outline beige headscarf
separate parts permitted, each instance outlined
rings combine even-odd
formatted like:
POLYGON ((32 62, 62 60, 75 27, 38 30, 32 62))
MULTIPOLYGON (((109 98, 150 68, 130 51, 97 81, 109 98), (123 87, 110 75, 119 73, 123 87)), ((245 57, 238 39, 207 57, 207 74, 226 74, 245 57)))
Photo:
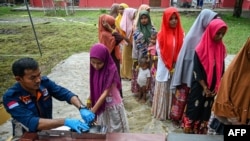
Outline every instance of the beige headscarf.
POLYGON ((124 11, 121 21, 120 26, 122 30, 126 33, 126 36, 129 40, 131 35, 132 35, 133 27, 133 23, 135 14, 137 10, 133 8, 126 8, 124 11))

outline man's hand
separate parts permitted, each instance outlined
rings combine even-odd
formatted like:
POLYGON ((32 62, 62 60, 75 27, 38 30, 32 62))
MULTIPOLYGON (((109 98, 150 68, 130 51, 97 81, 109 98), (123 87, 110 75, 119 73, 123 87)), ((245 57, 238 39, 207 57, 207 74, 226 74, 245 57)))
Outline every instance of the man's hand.
POLYGON ((77 119, 74 119, 66 118, 64 122, 64 125, 67 126, 76 131, 80 134, 80 133, 85 132, 89 130, 89 128, 88 124, 81 121, 77 119))
POLYGON ((94 120, 95 116, 95 115, 92 111, 87 109, 88 108, 83 108, 85 109, 80 109, 80 113, 82 118, 85 122, 89 124, 90 123, 94 120))

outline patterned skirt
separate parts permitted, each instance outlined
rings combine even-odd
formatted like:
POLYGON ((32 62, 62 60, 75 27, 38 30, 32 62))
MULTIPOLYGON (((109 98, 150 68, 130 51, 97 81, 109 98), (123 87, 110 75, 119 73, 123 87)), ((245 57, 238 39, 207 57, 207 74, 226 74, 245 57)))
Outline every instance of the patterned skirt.
POLYGON ((162 120, 170 119, 170 112, 172 101, 172 95, 173 95, 171 90, 170 89, 170 81, 162 82, 155 81, 155 87, 153 100, 151 114, 152 112, 153 117, 157 119, 162 120))
POLYGON ((173 101, 172 102, 173 104, 171 109, 171 113, 170 115, 172 120, 177 121, 181 121, 182 117, 183 117, 183 113, 186 105, 188 93, 189 93, 189 88, 184 84, 182 85, 177 87, 175 94, 173 97, 173 101))
POLYGON ((123 104, 118 104, 120 105, 115 105, 110 107, 106 107, 105 111, 98 115, 97 118, 97 123, 98 125, 107 126, 107 132, 113 132, 128 133, 129 131, 128 119, 127 118, 125 109, 123 104))
POLYGON ((139 90, 139 86, 137 82, 138 73, 139 72, 134 69, 132 69, 132 74, 131 85, 131 89, 132 93, 136 94, 134 95, 138 94, 139 90))
POLYGON ((184 115, 182 123, 183 131, 184 133, 199 134, 207 134, 208 126, 208 121, 200 120, 195 120, 195 121, 190 119, 186 116, 184 115))
POLYGON ((151 79, 151 86, 149 92, 149 96, 150 98, 149 99, 152 104, 154 95, 155 85, 155 77, 152 76, 151 79))

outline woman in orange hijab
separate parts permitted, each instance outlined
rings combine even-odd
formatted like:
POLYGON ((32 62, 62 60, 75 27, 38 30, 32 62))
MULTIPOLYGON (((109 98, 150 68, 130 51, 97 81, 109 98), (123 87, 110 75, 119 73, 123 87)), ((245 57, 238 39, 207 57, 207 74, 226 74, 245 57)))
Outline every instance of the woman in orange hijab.
MULTIPOLYGON (((98 28, 99 42, 105 45, 107 48, 112 57, 115 63, 120 76, 120 70, 121 54, 119 45, 124 38, 115 30, 115 19, 113 16, 106 14, 101 14, 99 18, 98 28)), ((121 92, 121 97, 123 97, 122 93, 122 89, 121 92)))
MULTIPOLYGON (((216 119, 217 119, 221 122, 216 125, 218 125, 221 123, 223 124, 242 125, 250 125, 250 111, 249 107, 250 103, 250 89, 249 85, 250 75, 250 37, 248 37, 248 39, 243 47, 235 57, 232 62, 231 62, 223 75, 214 103, 212 109, 214 115, 216 119)), ((215 130, 217 134, 220 133, 224 133, 217 130, 217 127, 213 127, 209 126, 215 130)))
POLYGON ((184 31, 181 25, 180 17, 178 12, 176 8, 172 7, 168 7, 170 8, 166 8, 163 14, 161 28, 158 33, 156 46, 156 50, 158 55, 158 62, 157 67, 156 78, 154 94, 152 106, 152 112, 153 116, 157 119, 162 120, 170 119, 170 110, 172 102, 172 97, 173 93, 170 89, 170 84, 172 76, 172 72, 173 72, 177 57, 182 45, 184 36, 184 31))

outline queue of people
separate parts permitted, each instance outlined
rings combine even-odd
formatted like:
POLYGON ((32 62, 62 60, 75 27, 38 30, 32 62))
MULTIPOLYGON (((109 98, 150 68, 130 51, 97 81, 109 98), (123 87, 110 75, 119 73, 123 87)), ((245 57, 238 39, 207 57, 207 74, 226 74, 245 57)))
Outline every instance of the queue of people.
POLYGON ((76 95, 66 88, 60 86, 45 76, 41 76, 41 71, 37 62, 33 58, 25 57, 14 62, 12 66, 12 72, 17 82, 5 92, 3 99, 4 105, 8 113, 10 113, 13 119, 13 136, 17 138, 21 136, 24 132, 35 132, 55 128, 64 125, 79 133, 88 131, 93 122, 106 126, 109 132, 129 132, 129 126, 123 101, 122 86, 122 79, 131 81, 131 92, 140 103, 150 102, 152 117, 162 121, 167 120, 172 120, 173 124, 182 128, 184 133, 205 134, 213 132, 221 133, 221 131, 215 131, 213 124, 215 119, 222 124, 250 124, 250 113, 248 108, 249 98, 245 97, 248 91, 247 82, 249 78, 248 68, 249 60, 250 49, 249 39, 242 49, 233 61, 225 73, 225 65, 224 60, 227 54, 226 48, 222 40, 228 29, 226 23, 213 11, 209 9, 203 9, 197 17, 190 29, 186 35, 182 26, 180 15, 177 9, 173 7, 166 8, 163 13, 161 26, 158 31, 154 26, 150 16, 150 6, 143 4, 137 9, 131 8, 125 3, 118 4, 116 3, 111 6, 110 14, 103 14, 99 16, 98 28, 99 42, 93 45, 90 49, 90 94, 88 98, 88 102, 85 106, 76 95), (82 119, 63 118, 57 119, 52 119, 52 97, 62 101, 66 101, 78 108, 82 119), (238 87, 243 88, 239 91, 232 83, 232 79, 236 79, 238 87), (244 99, 236 98, 236 90, 238 95, 244 99))

